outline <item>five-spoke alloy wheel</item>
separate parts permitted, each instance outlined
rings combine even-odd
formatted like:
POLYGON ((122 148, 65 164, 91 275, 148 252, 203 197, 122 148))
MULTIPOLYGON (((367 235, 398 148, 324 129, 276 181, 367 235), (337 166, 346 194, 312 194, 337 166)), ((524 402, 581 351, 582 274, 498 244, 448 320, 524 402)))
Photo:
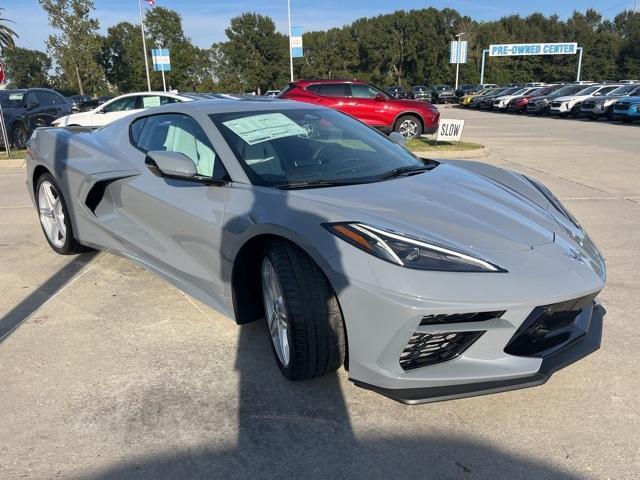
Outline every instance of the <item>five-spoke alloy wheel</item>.
POLYGON ((68 211, 63 197, 53 177, 49 173, 45 173, 38 178, 35 190, 35 196, 40 222, 46 239, 53 250, 60 254, 73 254, 82 252, 84 249, 74 238, 68 211))

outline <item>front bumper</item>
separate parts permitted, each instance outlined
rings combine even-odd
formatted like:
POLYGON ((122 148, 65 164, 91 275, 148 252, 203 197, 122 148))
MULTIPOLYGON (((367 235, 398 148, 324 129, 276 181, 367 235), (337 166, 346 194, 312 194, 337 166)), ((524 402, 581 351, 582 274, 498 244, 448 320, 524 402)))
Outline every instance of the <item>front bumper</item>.
POLYGON ((562 348, 547 356, 543 360, 538 371, 533 374, 517 378, 502 380, 494 380, 474 383, 420 388, 395 389, 383 388, 357 381, 354 381, 355 385, 371 390, 395 400, 407 404, 415 404, 428 403, 496 393, 537 386, 543 384, 557 371, 564 368, 596 351, 600 348, 605 310, 600 304, 594 304, 586 333, 567 344, 562 348))
MULTIPOLYGON (((557 362, 552 370, 549 366, 554 362, 535 354, 506 350, 511 341, 537 308, 595 296, 604 286, 605 273, 593 271, 594 261, 580 261, 559 252, 558 244, 539 245, 530 250, 500 254, 509 274, 462 274, 404 269, 349 247, 349 254, 336 256, 331 262, 332 271, 350 272, 349 279, 335 279, 341 287, 336 289, 344 317, 349 339, 349 377, 355 384, 407 403, 419 403, 480 394, 543 383, 548 376, 563 365, 557 362), (455 343, 472 333, 482 333, 452 355, 430 363, 416 362, 415 345, 419 343, 419 357, 423 354, 425 344, 443 337, 455 343), (473 320, 448 319, 445 323, 428 323, 425 318, 436 315, 463 315, 475 312, 503 312, 499 315, 473 320), (407 358, 415 363, 408 365, 407 358)), ((589 329, 589 338, 596 334, 598 319, 602 312, 598 306, 589 329)))

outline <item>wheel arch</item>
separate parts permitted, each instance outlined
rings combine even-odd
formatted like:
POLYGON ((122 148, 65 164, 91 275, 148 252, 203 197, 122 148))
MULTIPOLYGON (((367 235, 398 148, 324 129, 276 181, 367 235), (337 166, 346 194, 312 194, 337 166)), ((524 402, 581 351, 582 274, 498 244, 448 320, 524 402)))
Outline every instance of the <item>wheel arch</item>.
POLYGON ((422 131, 424 131, 424 128, 425 122, 423 117, 419 112, 411 110, 409 111, 402 111, 401 113, 397 114, 394 120, 392 125, 392 129, 395 129, 395 126, 399 119, 404 116, 411 115, 409 116, 414 116, 420 121, 421 125, 422 131))
POLYGON ((46 167, 40 164, 34 168, 34 169, 32 177, 32 185, 34 192, 34 196, 36 192, 38 179, 44 174, 47 173, 55 177, 51 171, 46 167))
POLYGON ((302 242, 296 241, 295 236, 286 232, 272 231, 259 232, 247 239, 237 251, 233 259, 230 278, 231 293, 236 323, 241 324, 246 324, 262 318, 264 312, 261 291, 259 268, 259 264, 264 246, 268 242, 274 240, 288 242, 301 250, 312 259, 327 279, 340 304, 337 292, 336 281, 328 271, 328 264, 323 261, 319 253, 311 248, 306 248, 302 242))

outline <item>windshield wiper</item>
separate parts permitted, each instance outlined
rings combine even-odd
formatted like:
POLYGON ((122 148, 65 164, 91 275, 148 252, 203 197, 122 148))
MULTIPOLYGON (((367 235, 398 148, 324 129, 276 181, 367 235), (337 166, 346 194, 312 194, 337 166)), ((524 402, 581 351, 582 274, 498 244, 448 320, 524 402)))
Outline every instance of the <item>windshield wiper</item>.
POLYGON ((410 175, 416 173, 432 170, 436 165, 426 165, 424 166, 411 166, 399 167, 392 170, 380 177, 382 179, 388 179, 397 177, 410 175))
POLYGON ((296 182, 279 185, 277 188, 284 190, 300 189, 309 188, 316 188, 336 186, 353 185, 362 182, 346 181, 317 180, 310 180, 308 181, 296 182))

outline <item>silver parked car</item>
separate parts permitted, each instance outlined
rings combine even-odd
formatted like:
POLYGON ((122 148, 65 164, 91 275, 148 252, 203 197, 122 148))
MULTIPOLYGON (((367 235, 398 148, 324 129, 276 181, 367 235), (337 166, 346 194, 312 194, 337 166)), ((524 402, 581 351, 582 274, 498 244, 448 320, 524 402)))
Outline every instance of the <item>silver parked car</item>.
POLYGON ((407 403, 418 403, 533 386, 545 382, 553 372, 595 351, 600 343, 604 310, 595 300, 607 277, 603 258, 581 226, 551 192, 534 179, 482 163, 420 160, 400 145, 401 139, 387 137, 342 113, 322 107, 287 101, 206 100, 168 105, 132 115, 92 132, 61 128, 38 129, 29 144, 27 183, 49 245, 60 254, 76 253, 85 248, 105 249, 128 257, 241 324, 266 318, 277 365, 288 380, 303 380, 345 367, 353 383, 407 403))

